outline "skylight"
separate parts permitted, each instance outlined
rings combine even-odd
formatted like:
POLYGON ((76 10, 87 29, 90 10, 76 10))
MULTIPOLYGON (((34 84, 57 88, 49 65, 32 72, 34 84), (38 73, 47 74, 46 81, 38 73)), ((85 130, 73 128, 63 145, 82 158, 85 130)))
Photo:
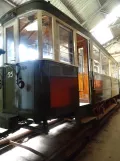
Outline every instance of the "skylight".
POLYGON ((103 20, 98 24, 90 31, 95 38, 102 44, 106 43, 107 42, 112 39, 113 39, 113 36, 109 26, 112 24, 114 24, 119 17, 120 19, 120 5, 119 5, 113 9, 111 13, 107 15, 105 19, 103 20))

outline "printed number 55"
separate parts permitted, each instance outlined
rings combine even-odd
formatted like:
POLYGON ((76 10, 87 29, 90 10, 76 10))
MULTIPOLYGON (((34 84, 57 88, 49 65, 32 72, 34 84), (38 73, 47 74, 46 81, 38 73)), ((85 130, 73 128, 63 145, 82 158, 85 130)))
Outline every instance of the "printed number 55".
POLYGON ((9 71, 7 75, 8 77, 9 78, 13 77, 13 71, 10 72, 9 71))

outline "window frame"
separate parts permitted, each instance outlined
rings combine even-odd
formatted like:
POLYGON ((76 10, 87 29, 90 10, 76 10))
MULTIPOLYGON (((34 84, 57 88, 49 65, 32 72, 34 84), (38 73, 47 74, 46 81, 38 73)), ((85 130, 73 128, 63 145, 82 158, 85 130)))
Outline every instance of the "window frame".
MULTIPOLYGON (((38 17, 37 21, 38 19, 38 32, 37 36, 38 42, 38 59, 35 60, 41 60, 42 59, 41 52, 41 46, 40 48, 41 44, 41 39, 40 34, 41 36, 40 31, 41 31, 40 28, 41 28, 40 24, 41 20, 40 22, 41 18, 41 10, 31 10, 33 11, 29 11, 17 16, 18 24, 18 38, 17 47, 18 57, 18 61, 16 62, 21 62, 19 58, 19 49, 20 39, 20 35, 19 31, 20 21, 19 22, 20 18, 21 18, 25 16, 30 16, 28 15, 36 14, 38 17)), ((28 59, 27 61, 29 61, 28 59)))
MULTIPOLYGON (((79 31, 75 29, 75 35, 77 35, 77 34, 81 36, 87 40, 88 48, 88 69, 89 69, 90 65, 90 62, 89 61, 91 57, 90 54, 90 48, 89 44, 91 44, 90 40, 91 39, 79 31)), ((75 55, 74 53, 75 57, 74 59, 77 61, 75 61, 75 65, 77 65, 78 67, 79 64, 77 56, 77 39, 75 36, 75 42, 74 40, 75 46, 75 55)), ((88 71, 89 71, 89 70, 88 70, 88 71)))
POLYGON ((73 64, 69 64, 65 62, 60 62, 59 59, 59 53, 57 49, 58 47, 58 45, 56 41, 54 43, 55 47, 54 45, 55 57, 55 61, 57 61, 57 62, 73 66, 77 66, 78 67, 77 52, 76 37, 77 32, 79 34, 83 34, 68 24, 64 22, 58 18, 54 16, 55 26, 55 32, 54 36, 56 36, 54 38, 55 40, 58 39, 58 30, 57 23, 58 23, 73 31, 73 64))
MULTIPOLYGON (((56 24, 57 28, 58 34, 57 40, 58 38, 58 48, 59 58, 59 62, 62 63, 69 64, 70 65, 74 65, 74 41, 73 34, 73 30, 67 27, 63 24, 62 24, 57 21, 56 20, 57 26, 56 24), (73 47, 73 51, 72 58, 73 59, 71 64, 71 62, 60 61, 60 51, 59 47, 60 43, 59 34, 59 27, 63 28, 64 29, 69 32, 70 31, 72 31, 72 35, 73 45, 72 43, 73 47)), ((57 53, 57 52, 56 51, 56 53, 57 53)))
MULTIPOLYGON (((82 35, 82 36, 86 38, 86 36, 69 25, 58 18, 52 14, 46 11, 38 9, 30 11, 29 11, 20 15, 17 16, 18 22, 18 27, 19 25, 19 18, 23 17, 24 15, 28 15, 35 12, 38 12, 38 33, 39 31, 38 38, 38 48, 39 56, 38 60, 43 60, 48 58, 43 58, 42 53, 42 46, 41 48, 42 44, 42 23, 41 18, 42 20, 42 14, 46 14, 48 16, 52 17, 52 31, 53 47, 53 58, 55 59, 47 59, 49 60, 61 63, 67 64, 69 63, 61 62, 59 60, 59 53, 55 51, 57 51, 56 38, 58 37, 57 26, 57 22, 58 22, 62 25, 72 30, 73 30, 73 49, 74 47, 73 54, 73 64, 69 64, 69 65, 74 66, 78 66, 76 55, 77 55, 76 48, 76 33, 78 33, 82 35)), ((17 48, 19 48, 18 47, 19 45, 19 32, 18 33, 18 41, 17 46, 18 44, 17 48)), ((16 62, 19 62, 19 58, 18 56, 18 61, 16 62)), ((87 37, 87 39, 91 39, 89 38, 87 37)), ((17 50, 17 54, 18 53, 18 49, 17 50)), ((18 30, 19 31, 19 27, 18 30)))
POLYGON ((110 59, 108 55, 106 54, 101 50, 100 49, 101 55, 101 74, 107 76, 110 76, 110 59), (102 64, 103 66, 102 59, 102 54, 107 58, 108 62, 108 75, 104 74, 103 74, 102 69, 102 64))
POLYGON ((118 63, 114 61, 111 59, 110 60, 110 77, 114 78, 115 79, 119 79, 119 68, 118 63), (111 63, 114 63, 117 68, 117 78, 115 77, 113 77, 112 72, 112 68, 111 63))
POLYGON ((102 74, 102 68, 101 55, 101 51, 99 47, 95 44, 93 42, 92 47, 92 52, 93 66, 93 72, 95 72, 94 70, 94 61, 95 61, 93 53, 93 49, 94 47, 98 49, 99 51, 99 60, 100 60, 99 64, 100 68, 98 73, 97 71, 96 73, 102 74))
MULTIPOLYGON (((56 20, 55 16, 51 14, 46 11, 38 9, 34 9, 36 10, 29 11, 22 14, 18 16, 17 17, 19 22, 19 19, 23 17, 23 16, 27 16, 35 13, 38 15, 38 60, 45 60, 43 59, 48 60, 55 61, 55 39, 54 41, 55 37, 54 35, 55 27, 55 20, 56 20), (50 16, 52 19, 52 37, 53 53, 53 59, 45 58, 43 58, 43 49, 42 42, 43 44, 42 37, 42 15, 45 14, 46 16, 50 16)), ((19 35, 18 38, 19 40, 19 35)), ((19 32, 19 29, 18 30, 19 32)), ((18 44, 19 46, 19 43, 18 44)), ((19 60, 18 61, 19 63, 19 60)))
MULTIPOLYGON (((42 55, 42 59, 51 60, 55 60, 55 48, 54 50, 55 46, 54 43, 55 39, 54 41, 55 35, 54 37, 55 28, 54 30, 55 26, 54 20, 56 18, 51 14, 43 10, 39 10, 43 12, 41 12, 42 15, 41 15, 41 19, 42 21, 42 16, 43 15, 47 16, 50 17, 51 17, 52 21, 52 46, 53 54, 53 58, 49 59, 50 58, 43 58, 43 45, 42 46, 42 53, 41 51, 42 55)), ((41 23, 41 32, 42 30, 42 22, 41 23)), ((43 40, 42 39, 42 44, 43 44, 43 40)), ((43 39, 43 38, 44 37, 40 38, 43 39)), ((39 12, 39 11, 38 10, 38 12, 39 12)), ((38 21, 38 23, 39 23, 39 22, 38 21)))
MULTIPOLYGON (((4 39, 3 43, 4 43, 3 47, 5 51, 7 51, 7 40, 6 33, 6 29, 13 26, 13 30, 14 44, 15 59, 14 63, 9 63, 12 64, 16 64, 17 62, 17 54, 16 50, 17 46, 16 48, 17 40, 18 38, 16 34, 17 32, 17 19, 13 19, 13 20, 8 22, 3 25, 4 29, 3 33, 4 31, 4 39)), ((6 63, 8 63, 8 59, 7 56, 8 56, 7 52, 4 54, 3 59, 3 64, 6 63)))

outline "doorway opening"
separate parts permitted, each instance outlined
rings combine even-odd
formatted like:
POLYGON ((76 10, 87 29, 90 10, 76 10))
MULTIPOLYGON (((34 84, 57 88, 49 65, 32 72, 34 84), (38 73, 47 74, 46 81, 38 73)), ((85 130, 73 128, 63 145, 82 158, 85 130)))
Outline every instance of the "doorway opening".
POLYGON ((88 71, 89 73, 88 68, 88 40, 81 36, 82 35, 77 34, 76 36, 77 38, 77 51, 78 67, 78 74, 79 90, 79 105, 82 106, 90 103, 89 90, 89 75, 88 71))

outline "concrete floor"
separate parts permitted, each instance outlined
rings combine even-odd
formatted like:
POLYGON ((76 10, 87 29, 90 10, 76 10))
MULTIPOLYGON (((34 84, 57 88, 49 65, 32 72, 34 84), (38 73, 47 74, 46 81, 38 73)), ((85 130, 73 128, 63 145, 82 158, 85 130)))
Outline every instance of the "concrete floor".
MULTIPOLYGON (((77 132, 76 133, 74 126, 75 128, 75 122, 71 123, 66 122, 66 123, 61 124, 55 127, 50 130, 48 135, 43 134, 36 136, 32 138, 28 138, 26 137, 23 141, 22 145, 26 146, 35 150, 38 154, 36 154, 30 151, 23 148, 17 147, 14 148, 0 155, 0 161, 43 161, 44 158, 39 155, 41 152, 45 157, 46 161, 52 154, 53 156, 59 148, 63 147, 66 142, 69 142, 77 132)), ((20 131, 25 131, 24 130, 24 129, 20 129, 20 131)), ((19 132, 19 131, 17 132, 18 134, 19 132)))
MULTIPOLYGON (((115 113, 98 133, 97 135, 93 137, 92 141, 87 145, 81 153, 77 155, 75 159, 72 161, 120 161, 120 110, 115 113)), ((49 135, 43 135, 37 136, 29 140, 24 141, 23 144, 34 149, 39 152, 40 152, 49 158, 50 154, 54 153, 57 149, 59 146, 64 145, 63 142, 68 142, 71 137, 75 136, 76 133, 74 129, 74 124, 68 123, 64 123, 66 124, 59 125, 58 127, 51 129, 49 135)), ((39 156, 24 149, 19 147, 16 147, 11 150, 1 155, 0 156, 0 161, 6 161, 10 160, 15 161, 40 161, 44 159, 40 157, 39 156)))
POLYGON ((115 113, 99 132, 79 155, 73 160, 76 161, 120 161, 120 110, 116 113, 115 113))

